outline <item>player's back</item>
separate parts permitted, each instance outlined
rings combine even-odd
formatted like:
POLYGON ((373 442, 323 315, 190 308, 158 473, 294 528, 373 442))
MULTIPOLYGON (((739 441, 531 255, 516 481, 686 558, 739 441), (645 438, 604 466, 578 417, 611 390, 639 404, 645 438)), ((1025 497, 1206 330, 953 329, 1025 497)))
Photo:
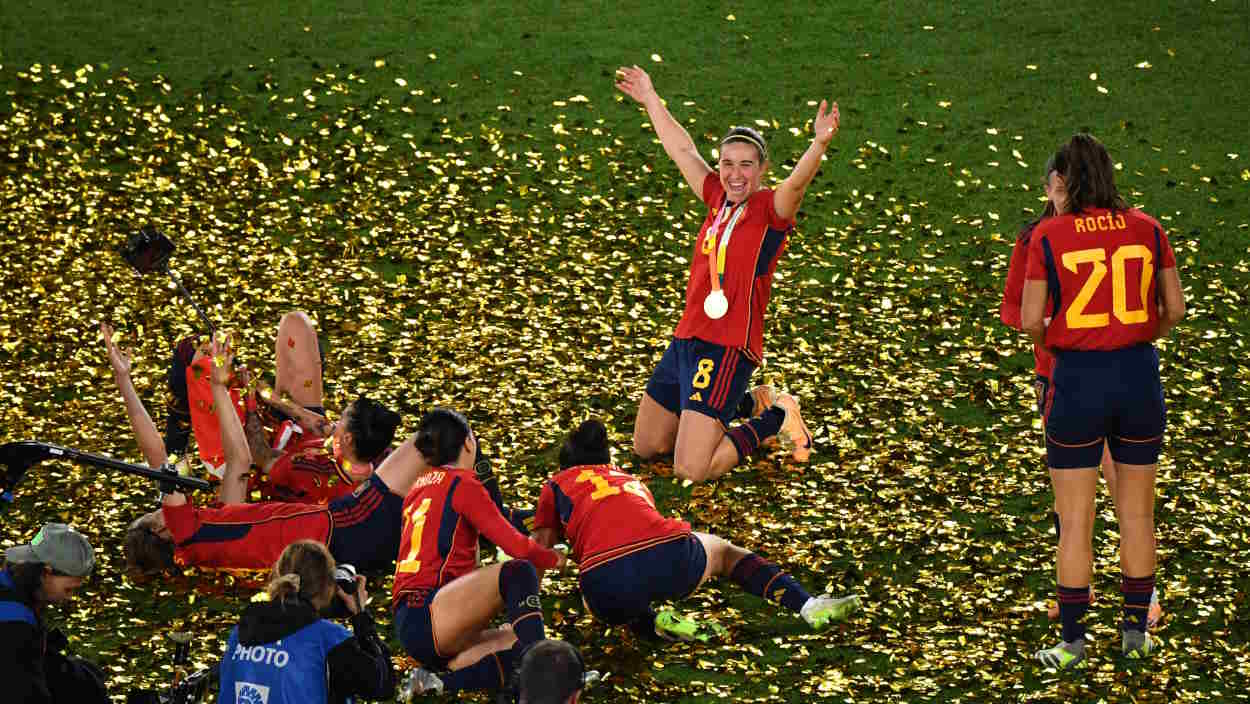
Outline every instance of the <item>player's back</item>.
POLYGON ((1154 219, 1137 210, 1086 209, 1080 213, 1047 218, 1038 225, 1030 244, 1029 279, 1047 279, 1050 299, 1046 304, 1051 320, 1046 331, 1047 346, 1059 350, 1115 350, 1151 341, 1157 334, 1159 319, 1157 291, 1159 269, 1175 267, 1174 255, 1163 230, 1154 219))
MULTIPOLYGON (((579 560, 579 569, 584 572, 598 563, 643 547, 655 539, 690 532, 690 525, 684 521, 664 517, 657 510, 651 493, 639 479, 610 465, 584 465, 569 468, 555 475, 550 481, 543 498, 550 496, 571 546, 572 554, 579 560)), ((540 505, 539 514, 544 514, 544 507, 540 505)))
POLYGON ((416 480, 404 501, 399 553, 397 558, 393 595, 396 601, 407 592, 439 586, 476 567, 478 531, 453 508, 455 493, 464 482, 475 481, 472 471, 440 467, 424 474, 416 480))

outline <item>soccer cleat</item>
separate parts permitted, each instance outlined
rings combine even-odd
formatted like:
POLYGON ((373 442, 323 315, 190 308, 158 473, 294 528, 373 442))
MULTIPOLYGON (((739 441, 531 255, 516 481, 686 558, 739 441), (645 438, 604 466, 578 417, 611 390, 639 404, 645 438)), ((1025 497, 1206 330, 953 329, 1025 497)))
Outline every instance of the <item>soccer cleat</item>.
POLYGON ((1059 670, 1070 670, 1085 660, 1085 639, 1081 638, 1071 643, 1063 642, 1053 647, 1037 651, 1034 657, 1044 665, 1059 670))
MULTIPOLYGON (((1054 621, 1059 619, 1060 617, 1059 607, 1057 603, 1048 607, 1047 614, 1048 619, 1054 621)), ((1091 584, 1089 592, 1090 592, 1090 604, 1093 605, 1095 601, 1095 591, 1091 584)))
POLYGON ((658 612, 654 620, 656 635, 665 640, 672 642, 682 642, 696 640, 698 633, 698 625, 695 621, 670 610, 658 612))
POLYGON ((794 445, 792 456, 796 462, 805 462, 809 460, 812 444, 812 437, 801 417, 799 403, 795 397, 784 393, 779 395, 775 405, 783 410, 785 414, 781 431, 787 434, 794 445))
POLYGON ((407 686, 404 689, 409 699, 413 696, 430 692, 441 694, 444 690, 444 682, 433 672, 419 667, 411 671, 407 686))
POLYGON ((1154 647, 1149 633, 1132 629, 1123 629, 1122 634, 1122 652, 1125 657, 1130 659, 1139 660, 1148 658, 1154 647))
POLYGON ((836 623, 844 620, 851 614, 859 610, 861 606, 859 596, 853 595, 834 599, 830 594, 825 594, 818 597, 812 597, 804 605, 800 611, 800 615, 815 631, 823 631, 836 623))
POLYGON ((1152 593, 1147 618, 1147 628, 1154 628, 1161 620, 1163 613, 1158 598, 1158 591, 1156 588, 1152 593))

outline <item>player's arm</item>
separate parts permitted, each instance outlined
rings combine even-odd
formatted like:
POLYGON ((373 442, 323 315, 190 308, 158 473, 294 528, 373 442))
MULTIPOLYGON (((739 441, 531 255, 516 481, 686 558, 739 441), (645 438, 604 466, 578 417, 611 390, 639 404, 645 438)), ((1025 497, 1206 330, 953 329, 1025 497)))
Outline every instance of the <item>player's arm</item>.
POLYGON ((617 70, 616 87, 642 105, 647 111, 650 121, 666 152, 676 165, 693 191, 702 199, 704 180, 712 170, 700 154, 689 134, 671 114, 654 88, 648 74, 635 64, 631 67, 622 67, 617 70))
POLYGON ((1160 307, 1160 320, 1158 330, 1158 338, 1166 337, 1170 331, 1185 315, 1185 304, 1183 292, 1177 271, 1175 267, 1160 269, 1158 284, 1161 296, 1160 307))
POLYGON ((1030 335, 1035 344, 1041 347, 1045 347, 1045 331, 1044 310, 1048 294, 1048 285, 1046 279, 1030 279, 1025 281, 1022 293, 1021 312, 1022 329, 1030 335))
POLYGON ((131 362, 129 356, 114 343, 113 338, 114 330, 106 323, 101 323, 100 328, 115 381, 123 399, 130 424, 140 449, 150 467, 156 468, 161 466, 167 461, 167 454, 163 439, 138 395, 131 378, 131 362))
POLYGON ((233 364, 234 355, 228 337, 223 343, 214 336, 211 349, 212 355, 210 376, 214 410, 219 424, 226 465, 219 490, 219 499, 224 504, 246 503, 248 474, 252 460, 244 429, 239 419, 227 386, 233 364))
POLYGON ((1000 320, 1005 324, 1017 330, 1023 330, 1021 307, 1028 253, 1027 240, 1023 239, 1017 239, 1012 251, 1000 309, 1000 320))
POLYGON ((270 407, 283 413, 290 417, 304 430, 320 437, 328 437, 334 432, 334 425, 324 416, 316 413, 286 399, 281 398, 265 385, 258 389, 258 397, 270 407))
POLYGON ((453 508, 468 519, 479 531, 511 557, 529 560, 539 570, 555 568, 564 562, 562 555, 523 535, 503 517, 480 482, 473 479, 462 482, 453 499, 453 508))
POLYGON ((388 455, 381 465, 376 468, 374 474, 394 493, 400 496, 406 496, 419 475, 429 467, 423 456, 415 447, 415 433, 388 455))
POLYGON ((840 115, 836 101, 829 107, 827 101, 822 100, 813 123, 814 136, 811 143, 787 178, 776 188, 774 198, 774 209, 779 217, 785 220, 793 220, 798 211, 806 191, 820 166, 824 153, 839 127, 840 115))
POLYGON ((531 538, 544 547, 551 548, 562 538, 559 517, 556 510, 552 482, 548 481, 544 485, 534 515, 534 528, 531 532, 531 538))

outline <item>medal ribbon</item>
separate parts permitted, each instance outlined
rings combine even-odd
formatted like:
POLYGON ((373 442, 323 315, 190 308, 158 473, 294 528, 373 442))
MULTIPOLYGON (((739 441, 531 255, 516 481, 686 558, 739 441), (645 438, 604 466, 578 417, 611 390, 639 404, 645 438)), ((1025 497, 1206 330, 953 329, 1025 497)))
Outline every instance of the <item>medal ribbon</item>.
MULTIPOLYGON (((735 207, 718 245, 710 249, 708 253, 709 261, 709 273, 712 291, 721 290, 723 282, 727 249, 733 232, 740 217, 745 211, 748 200, 744 201, 735 207)), ((706 236, 713 238, 714 243, 721 225, 729 211, 729 204, 727 200, 706 236)))

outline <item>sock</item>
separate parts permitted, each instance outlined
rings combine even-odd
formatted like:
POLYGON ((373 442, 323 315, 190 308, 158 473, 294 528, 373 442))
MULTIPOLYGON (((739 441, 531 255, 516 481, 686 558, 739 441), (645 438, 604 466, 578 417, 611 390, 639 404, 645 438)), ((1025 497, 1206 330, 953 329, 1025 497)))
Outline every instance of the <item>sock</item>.
POLYGON ((783 572, 779 566, 751 553, 741 559, 731 572, 731 579, 749 593, 779 604, 794 612, 799 612, 811 596, 794 578, 783 572))
POLYGON ((186 376, 186 370, 195 355, 195 338, 185 338, 176 345, 173 352, 168 373, 167 384, 170 394, 164 439, 167 453, 171 455, 185 455, 192 431, 186 376))
POLYGON ((1058 541, 1060 537, 1061 533, 1061 525, 1060 518, 1058 513, 1052 510, 1052 514, 1053 524, 1056 536, 1056 540, 1058 541))
POLYGON ((750 393, 746 393, 740 400, 735 412, 735 417, 741 419, 751 419, 755 401, 753 397, 750 393))
POLYGON ((500 511, 506 515, 506 510, 503 503, 502 496, 499 486, 497 477, 494 475, 489 456, 482 452, 479 442, 474 460, 475 476, 486 489, 492 501, 500 511))
MULTIPOLYGON (((1057 589, 1062 627, 1062 639, 1069 644, 1083 638, 1085 634, 1085 626, 1080 622, 1090 605, 1089 586, 1073 587, 1066 587, 1062 585, 1057 585, 1057 589)), ((1146 594, 1148 600, 1149 591, 1146 594)))
POLYGON ((541 600, 538 594, 539 584, 537 571, 529 561, 513 559, 503 564, 499 577, 499 589, 509 621, 518 640, 518 645, 528 645, 544 639, 545 634, 541 608, 541 600))
POLYGON ((1122 575, 1122 592, 1124 599, 1124 628, 1145 632, 1148 614, 1152 594, 1155 588, 1155 577, 1153 573, 1145 577, 1134 578, 1126 575, 1122 575))
POLYGON ((511 678, 515 664, 519 660, 514 656, 518 643, 511 649, 499 651, 488 654, 472 665, 440 676, 444 684, 444 693, 468 690, 495 690, 504 689, 511 678))
POLYGON ((737 449, 740 461, 753 453, 764 439, 777 435, 780 430, 785 417, 784 412, 781 408, 774 406, 767 409, 758 417, 741 424, 737 425, 726 433, 737 449))
POLYGON ((656 634, 655 619, 657 615, 653 608, 648 607, 645 613, 641 614, 636 618, 629 622, 628 627, 639 639, 645 642, 663 642, 664 639, 656 634))
POLYGON ((536 512, 535 509, 526 509, 510 507, 504 507, 503 514, 507 521, 522 534, 528 536, 530 535, 533 523, 533 518, 536 512))

